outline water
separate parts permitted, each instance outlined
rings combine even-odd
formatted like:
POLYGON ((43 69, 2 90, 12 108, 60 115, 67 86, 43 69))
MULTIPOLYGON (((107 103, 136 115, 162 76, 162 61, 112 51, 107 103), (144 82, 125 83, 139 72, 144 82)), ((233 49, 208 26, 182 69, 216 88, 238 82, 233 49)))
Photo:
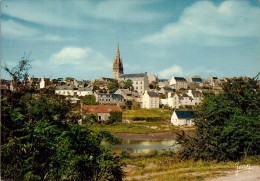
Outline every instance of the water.
POLYGON ((113 147, 116 152, 125 151, 126 151, 132 154, 144 154, 148 153, 153 150, 161 151, 164 150, 168 150, 173 151, 177 148, 176 145, 176 141, 174 140, 144 140, 123 140, 122 144, 113 145, 113 147))

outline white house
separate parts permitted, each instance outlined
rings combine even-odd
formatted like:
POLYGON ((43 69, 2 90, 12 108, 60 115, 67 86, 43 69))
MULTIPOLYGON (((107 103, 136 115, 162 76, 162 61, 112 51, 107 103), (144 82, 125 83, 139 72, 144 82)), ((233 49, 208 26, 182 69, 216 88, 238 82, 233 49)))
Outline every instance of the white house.
POLYGON ((191 98, 192 96, 193 101, 193 105, 197 105, 200 104, 202 99, 203 95, 201 91, 193 90, 188 90, 187 96, 188 94, 191 98))
POLYGON ((146 90, 142 98, 142 102, 141 107, 144 108, 150 109, 151 108, 159 108, 159 97, 157 93, 155 92, 149 92, 146 90))
POLYGON ((86 88, 78 88, 77 92, 76 90, 77 96, 84 96, 89 95, 93 95, 93 93, 92 88, 88 88, 84 87, 86 88))
POLYGON ((72 87, 64 85, 65 86, 60 86, 56 87, 55 94, 59 95, 70 96, 74 96, 77 94, 73 92, 75 92, 75 91, 72 87))
POLYGON ((187 89, 188 87, 188 83, 186 79, 182 77, 172 77, 170 81, 170 86, 174 89, 178 90, 182 88, 183 89, 187 89))
POLYGON ((174 108, 179 108, 180 104, 180 97, 179 99, 180 96, 176 93, 168 93, 168 95, 167 102, 169 107, 174 108))
POLYGON ((119 81, 122 81, 131 80, 133 84, 132 85, 135 91, 139 92, 140 93, 144 93, 146 89, 147 91, 148 85, 148 77, 146 71, 145 73, 131 74, 124 74, 120 76, 119 81))
POLYGON ((193 111, 187 111, 179 110, 175 110, 172 115, 171 118, 171 124, 178 126, 184 125, 188 125, 190 126, 194 125, 194 120, 196 116, 195 112, 193 111))
POLYGON ((40 78, 40 89, 45 88, 49 85, 50 85, 51 82, 49 78, 40 78))

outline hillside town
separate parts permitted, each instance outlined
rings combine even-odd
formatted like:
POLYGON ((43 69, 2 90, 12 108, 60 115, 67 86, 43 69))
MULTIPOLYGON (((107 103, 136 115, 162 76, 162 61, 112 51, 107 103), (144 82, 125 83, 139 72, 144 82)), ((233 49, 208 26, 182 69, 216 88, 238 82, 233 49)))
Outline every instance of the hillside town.
MULTIPOLYGON (((115 58, 113 62, 112 77, 113 78, 103 77, 93 80, 77 80, 72 77, 53 79, 42 77, 41 78, 29 77, 27 84, 35 89, 47 89, 54 90, 55 94, 65 96, 67 100, 74 104, 80 104, 80 100, 85 96, 91 96, 95 98, 95 107, 94 112, 81 105, 81 109, 87 114, 92 113, 100 114, 99 119, 101 121, 109 120, 107 114, 114 111, 121 111, 121 108, 130 109, 140 108, 143 109, 166 108, 171 108, 179 111, 173 113, 171 123, 175 125, 193 125, 192 121, 190 122, 194 117, 192 109, 200 104, 203 97, 203 93, 210 91, 216 93, 221 92, 221 84, 229 79, 227 78, 218 79, 220 78, 213 76, 207 78, 203 78, 197 75, 196 76, 186 77, 174 76, 167 79, 161 79, 153 73, 146 73, 148 72, 139 73, 133 72, 129 73, 125 73, 124 70, 122 58, 120 54, 119 44, 117 45, 115 58), (181 120, 182 117, 184 121, 177 121, 177 118, 181 120)), ((1 92, 14 91, 13 81, 3 80, 1 82, 1 92)))

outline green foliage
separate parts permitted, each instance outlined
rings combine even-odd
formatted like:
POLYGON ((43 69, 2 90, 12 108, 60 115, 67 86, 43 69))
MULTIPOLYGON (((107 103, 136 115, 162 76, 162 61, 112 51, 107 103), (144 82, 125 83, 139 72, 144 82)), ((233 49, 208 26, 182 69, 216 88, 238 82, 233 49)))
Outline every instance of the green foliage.
POLYGON ((124 82, 124 87, 122 88, 127 89, 131 89, 133 84, 132 80, 129 79, 124 82))
POLYGON ((61 100, 40 95, 36 95, 37 98, 31 97, 30 98, 22 96, 20 100, 12 101, 12 96, 3 96, 2 103, 3 108, 1 113, 3 122, 1 136, 2 146, 1 153, 2 157, 1 168, 1 174, 4 179, 25 180, 97 180, 109 178, 112 180, 120 180, 123 174, 119 157, 113 154, 109 148, 105 147, 101 144, 104 139, 111 142, 112 136, 107 133, 96 133, 90 130, 86 127, 82 127, 67 119, 71 119, 69 105, 61 100))
POLYGON ((87 95, 83 97, 82 97, 80 101, 83 105, 97 105, 98 103, 97 104, 95 96, 91 95, 87 95))
POLYGON ((118 83, 113 81, 111 83, 110 81, 107 85, 107 86, 109 93, 113 93, 117 91, 119 87, 118 83))
POLYGON ((83 117, 83 122, 81 123, 85 124, 89 124, 90 123, 91 124, 95 122, 98 122, 98 115, 96 114, 86 114, 84 118, 83 117))
POLYGON ((115 122, 122 122, 122 112, 110 112, 110 116, 108 121, 106 121, 106 124, 111 124, 115 122))
POLYGON ((16 66, 11 69, 6 65, 3 67, 5 71, 9 74, 13 81, 12 80, 13 86, 15 91, 20 90, 26 89, 25 88, 26 84, 28 80, 29 74, 28 76, 28 71, 31 67, 30 62, 30 54, 24 54, 24 55, 20 60, 16 66))
POLYGON ((101 180, 122 180, 123 174, 120 157, 111 152, 111 147, 102 144, 103 141, 111 142, 115 141, 111 134, 102 132, 98 133, 94 132, 87 127, 78 125, 79 115, 73 113, 70 103, 63 98, 54 94, 54 92, 45 91, 35 92, 31 90, 24 89, 19 91, 3 94, 1 94, 1 178, 7 180, 101 180))
POLYGON ((229 80, 223 84, 223 93, 217 94, 217 95, 210 93, 205 95, 202 103, 198 110, 199 117, 196 121, 197 128, 195 137, 191 138, 184 135, 185 134, 179 136, 179 142, 182 143, 182 148, 181 155, 186 158, 192 157, 196 159, 201 159, 206 160, 215 159, 219 161, 233 160, 237 160, 247 156, 260 154, 260 114, 259 116, 260 108, 260 92, 256 77, 255 79, 239 77, 241 78, 234 78, 229 80))

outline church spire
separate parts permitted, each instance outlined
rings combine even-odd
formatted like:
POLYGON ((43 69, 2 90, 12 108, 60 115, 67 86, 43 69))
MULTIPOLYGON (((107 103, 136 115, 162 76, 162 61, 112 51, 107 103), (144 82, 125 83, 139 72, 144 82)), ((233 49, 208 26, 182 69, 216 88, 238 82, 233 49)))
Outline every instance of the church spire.
POLYGON ((119 43, 117 45, 116 54, 113 65, 113 78, 118 80, 121 74, 123 74, 123 65, 122 60, 120 56, 119 43))

